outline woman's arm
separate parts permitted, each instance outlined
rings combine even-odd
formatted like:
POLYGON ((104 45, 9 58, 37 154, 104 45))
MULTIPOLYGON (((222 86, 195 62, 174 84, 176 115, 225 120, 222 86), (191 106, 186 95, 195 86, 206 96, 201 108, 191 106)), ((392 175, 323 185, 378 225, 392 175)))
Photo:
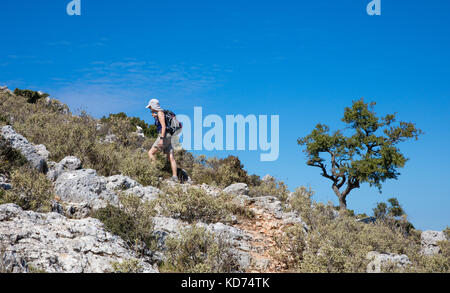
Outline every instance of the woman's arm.
POLYGON ((163 111, 159 111, 158 114, 158 118, 161 125, 161 137, 165 138, 166 136, 166 128, 165 115, 163 111))

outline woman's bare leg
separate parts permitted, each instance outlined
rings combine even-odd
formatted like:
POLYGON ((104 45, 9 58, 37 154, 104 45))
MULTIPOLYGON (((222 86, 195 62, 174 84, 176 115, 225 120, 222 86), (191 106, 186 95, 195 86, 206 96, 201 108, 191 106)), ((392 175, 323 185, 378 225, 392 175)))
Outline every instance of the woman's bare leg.
POLYGON ((158 152, 158 149, 154 147, 152 147, 148 153, 149 158, 150 162, 152 162, 156 160, 155 154, 158 152))
POLYGON ((172 152, 168 154, 167 155, 167 156, 170 162, 172 171, 172 175, 173 177, 177 177, 177 164, 175 160, 173 152, 172 152))

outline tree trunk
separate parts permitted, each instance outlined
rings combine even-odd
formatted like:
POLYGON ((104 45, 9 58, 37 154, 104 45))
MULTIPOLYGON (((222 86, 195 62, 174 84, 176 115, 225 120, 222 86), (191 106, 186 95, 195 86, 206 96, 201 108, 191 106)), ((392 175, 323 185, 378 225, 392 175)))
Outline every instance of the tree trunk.
POLYGON ((340 208, 341 212, 342 211, 348 210, 347 209, 346 195, 342 195, 342 193, 340 192, 338 187, 334 184, 333 183, 332 188, 339 200, 340 208))
POLYGON ((347 210, 347 206, 346 197, 344 196, 340 196, 339 198, 340 210, 343 211, 347 210))

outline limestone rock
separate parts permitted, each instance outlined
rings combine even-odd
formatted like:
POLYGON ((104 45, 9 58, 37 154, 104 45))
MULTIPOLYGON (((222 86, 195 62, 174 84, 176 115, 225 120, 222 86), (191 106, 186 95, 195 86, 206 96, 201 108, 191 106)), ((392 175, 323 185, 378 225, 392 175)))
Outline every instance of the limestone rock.
POLYGON ((68 106, 62 103, 56 99, 54 99, 50 97, 46 97, 45 101, 45 105, 48 107, 52 108, 55 111, 59 113, 64 115, 68 115, 70 114, 70 110, 68 106))
POLYGON ((232 202, 236 204, 241 207, 245 207, 246 206, 251 202, 252 202, 252 198, 246 195, 238 195, 234 197, 233 196, 232 202))
POLYGON ((119 189, 124 190, 139 186, 140 187, 142 186, 134 180, 126 176, 120 175, 115 175, 106 178, 107 182, 106 187, 107 189, 114 190, 119 189))
POLYGON ((270 213, 274 215, 277 219, 281 219, 283 216, 283 208, 281 203, 276 197, 272 196, 261 196, 263 197, 258 197, 252 198, 253 203, 258 207, 265 210, 270 213))
POLYGON ((125 194, 133 194, 137 196, 143 200, 144 201, 152 201, 156 199, 161 192, 159 189, 151 186, 148 186, 144 187, 139 185, 125 191, 125 194))
POLYGON ((273 196, 265 196, 261 197, 250 198, 250 201, 258 208, 263 210, 268 213, 272 214, 276 219, 282 220, 284 225, 299 224, 303 226, 305 232, 307 232, 308 228, 305 222, 301 218, 301 217, 298 213, 294 211, 290 212, 286 212, 283 210, 283 206, 280 200, 273 196))
POLYGON ((105 177, 98 176, 95 170, 89 169, 82 169, 73 171, 65 172, 59 176, 55 182, 54 187, 55 192, 63 202, 74 203, 88 203, 94 210, 105 207, 109 203, 114 205, 118 205, 118 198, 117 194, 106 186, 108 182, 105 177))
POLYGON ((28 273, 28 267, 27 263, 24 258, 19 256, 13 251, 6 251, 4 252, 0 251, 0 272, 7 273, 28 273))
POLYGON ((275 181, 275 178, 269 174, 265 175, 262 179, 263 182, 268 182, 275 181))
POLYGON ((383 269, 391 265, 395 266, 400 269, 404 268, 411 263, 408 256, 404 255, 388 254, 381 254, 375 251, 367 253, 366 259, 371 261, 367 266, 367 273, 379 273, 383 272, 383 269))
POLYGON ((73 219, 81 219, 89 217, 92 214, 93 210, 90 204, 88 203, 62 203, 57 201, 53 201, 52 204, 52 212, 54 212, 62 215, 68 218, 73 219))
POLYGON ((6 86, 0 86, 0 92, 4 92, 8 93, 12 95, 14 93, 6 86))
POLYGON ((223 190, 226 194, 227 193, 238 195, 248 195, 249 191, 248 185, 244 183, 237 183, 229 186, 223 190))
POLYGON ((440 251, 440 247, 438 246, 438 242, 447 240, 446 236, 445 236, 444 232, 440 231, 436 231, 426 230, 428 231, 423 231, 421 235, 421 242, 422 248, 421 250, 422 254, 430 256, 430 255, 434 255, 439 253, 440 251))
POLYGON ((24 157, 30 162, 32 166, 41 172, 46 173, 48 168, 47 163, 49 153, 43 145, 36 146, 29 142, 26 138, 19 134, 15 132, 12 126, 4 126, 1 130, 1 134, 11 145, 15 149, 21 152, 24 157))
POLYGON ((73 156, 69 156, 62 159, 59 163, 55 163, 53 162, 49 163, 49 170, 47 174, 47 178, 51 179, 50 180, 54 181, 63 173, 69 171, 74 171, 78 170, 82 168, 82 164, 81 162, 77 157, 73 156))
POLYGON ((208 184, 203 183, 200 187, 202 189, 208 194, 214 197, 215 197, 219 196, 222 190, 216 187, 208 185, 208 184))
POLYGON ((106 231, 99 220, 90 218, 79 220, 70 220, 56 213, 43 214, 30 211, 23 211, 19 206, 12 204, 0 205, 0 243, 8 253, 12 253, 26 260, 28 266, 51 273, 98 273, 109 272, 112 268, 111 263, 129 259, 137 259, 142 272, 153 273, 157 272, 153 265, 137 257, 121 238, 113 235, 106 231))
POLYGON ((254 249, 248 244, 252 241, 252 236, 240 229, 220 223, 210 224, 198 223, 197 225, 205 228, 209 231, 216 235, 217 237, 230 243, 232 247, 231 251, 236 258, 239 264, 240 268, 244 271, 249 268, 253 261, 254 261, 251 253, 254 249))
POLYGON ((117 142, 118 139, 116 135, 114 134, 110 134, 106 135, 104 139, 100 141, 103 143, 113 143, 117 142))

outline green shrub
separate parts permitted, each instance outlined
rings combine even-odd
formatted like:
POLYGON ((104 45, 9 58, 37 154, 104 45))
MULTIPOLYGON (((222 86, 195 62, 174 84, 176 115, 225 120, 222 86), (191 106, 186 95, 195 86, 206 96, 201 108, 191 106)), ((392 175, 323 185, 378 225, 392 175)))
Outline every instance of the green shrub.
POLYGON ((190 188, 184 189, 180 187, 176 187, 174 188, 165 188, 165 193, 159 196, 157 201, 162 210, 162 212, 165 216, 178 218, 191 223, 197 221, 201 221, 206 223, 225 222, 231 222, 233 215, 251 217, 251 213, 245 208, 240 206, 233 201, 233 195, 223 193, 214 198, 201 188, 190 188))
POLYGON ((166 259, 164 263, 160 268, 161 272, 182 273, 229 273, 239 271, 239 264, 232 252, 230 243, 219 237, 216 236, 202 227, 194 226, 183 231, 179 237, 172 237, 167 239, 166 244, 167 246, 166 259))
POLYGON ((22 134, 31 142, 37 144, 45 144, 51 155, 50 160, 59 161, 65 157, 70 155, 74 155, 78 157, 85 163, 89 163, 90 159, 89 155, 95 152, 94 147, 99 139, 96 132, 96 123, 94 119, 82 113, 81 117, 75 116, 68 116, 48 111, 44 109, 31 113, 25 118, 23 122, 19 120, 15 122, 14 127, 17 132, 22 134))
POLYGON ((192 169, 191 178, 195 184, 200 184, 205 183, 211 185, 218 185, 216 177, 215 166, 218 162, 217 158, 211 158, 207 159, 203 154, 195 159, 192 169))
POLYGON ((39 212, 47 212, 51 211, 51 202, 55 195, 53 191, 53 183, 47 179, 45 175, 38 172, 32 169, 27 168, 24 166, 14 171, 11 175, 11 184, 13 188, 4 192, 0 199, 0 203, 15 203, 25 210, 31 210, 39 212))
POLYGON ((306 249, 306 236, 302 225, 295 224, 295 225, 286 228, 283 235, 275 238, 276 246, 281 249, 276 250, 272 253, 274 258, 278 260, 285 265, 287 270, 296 271, 296 270, 303 259, 303 254, 306 249))
POLYGON ((133 233, 135 230, 134 223, 134 219, 129 215, 123 211, 121 209, 111 205, 106 207, 98 210, 94 212, 93 216, 101 221, 105 226, 108 231, 114 234, 119 236, 123 239, 129 242, 133 243, 135 238, 135 233, 133 233))
POLYGON ((111 264, 113 273, 139 273, 143 270, 137 259, 127 259, 120 262, 112 262, 111 264))
POLYGON ((244 169, 244 167, 238 158, 234 156, 228 156, 227 158, 219 160, 219 165, 217 169, 217 173, 216 177, 221 187, 226 187, 232 184, 237 183, 248 183, 249 181, 247 173, 244 169))
POLYGON ((130 177, 134 179, 138 182, 145 186, 149 185, 157 187, 160 185, 159 178, 164 176, 163 167, 166 161, 166 159, 161 154, 157 153, 157 160, 151 163, 146 153, 140 152, 127 152, 125 157, 122 160, 120 164, 120 169, 123 174, 130 177))
POLYGON ((195 159, 192 169, 192 180, 197 184, 205 183, 223 188, 235 183, 250 183, 249 177, 243 167, 243 166, 238 158, 234 156, 230 156, 224 159, 212 158, 207 158, 203 154, 195 159))
POLYGON ((249 186, 260 186, 262 184, 262 180, 261 180, 260 176, 253 174, 248 177, 249 182, 248 183, 249 186))
POLYGON ((304 187, 300 187, 295 190, 291 196, 289 202, 291 209, 297 211, 303 220, 308 225, 312 225, 312 219, 313 215, 311 214, 313 211, 312 207, 313 203, 312 201, 312 197, 315 193, 310 189, 304 187))
POLYGON ((5 126, 3 125, 7 125, 9 124, 9 120, 7 118, 0 114, 0 127, 5 126))
POLYGON ((115 124, 120 120, 131 126, 130 131, 136 131, 136 126, 142 127, 144 135, 149 138, 156 138, 158 135, 157 129, 155 125, 150 125, 148 124, 144 121, 137 117, 129 117, 123 112, 115 114, 110 114, 109 117, 102 117, 101 122, 108 125, 115 124))
POLYGON ((192 175, 193 170, 195 162, 195 159, 193 155, 189 152, 183 149, 182 150, 178 150, 174 152, 175 159, 177 163, 178 167, 184 169, 187 173, 192 175))
POLYGON ((0 174, 10 175, 12 171, 26 164, 27 162, 26 158, 18 151, 12 148, 8 142, 0 135, 0 174))
POLYGON ((33 266, 34 265, 28 265, 28 273, 31 274, 46 274, 47 272, 43 269, 38 268, 33 266))
POLYGON ((281 181, 277 181, 276 179, 272 178, 271 179, 263 181, 258 185, 256 186, 250 186, 250 190, 249 195, 252 196, 276 196, 280 201, 284 202, 287 200, 289 193, 287 186, 281 181))
POLYGON ((373 209, 373 214, 375 218, 376 216, 378 222, 384 222, 384 224, 393 228, 400 229, 403 233, 407 234, 411 232, 415 227, 407 220, 407 216, 405 212, 396 198, 388 198, 389 205, 383 202, 377 204, 376 208, 373 209))
POLYGON ((93 213, 93 217, 97 218, 104 224, 106 229, 113 234, 117 235, 123 239, 133 250, 142 255, 146 254, 147 251, 155 248, 156 243, 153 234, 153 229, 154 225, 152 219, 154 215, 154 206, 147 202, 142 202, 137 196, 131 195, 121 195, 120 197, 120 207, 109 205, 106 207, 98 210, 93 213))
POLYGON ((46 98, 50 95, 49 94, 43 93, 42 94, 36 91, 28 90, 21 90, 17 88, 16 88, 14 92, 15 95, 18 96, 22 96, 26 98, 28 103, 35 104, 39 99, 46 98))

